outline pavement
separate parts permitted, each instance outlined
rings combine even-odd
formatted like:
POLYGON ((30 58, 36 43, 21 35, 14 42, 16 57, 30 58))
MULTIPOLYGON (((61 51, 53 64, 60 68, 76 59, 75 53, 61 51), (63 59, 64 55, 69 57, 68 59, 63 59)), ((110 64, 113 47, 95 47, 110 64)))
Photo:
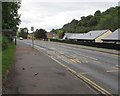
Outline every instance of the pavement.
POLYGON ((19 41, 18 40, 16 47, 16 51, 15 56, 14 63, 11 68, 10 72, 9 72, 7 80, 4 81, 3 86, 3 94, 96 94, 95 90, 94 90, 77 77, 72 73, 67 70, 49 57, 42 52, 42 50, 33 49, 31 46, 19 41))

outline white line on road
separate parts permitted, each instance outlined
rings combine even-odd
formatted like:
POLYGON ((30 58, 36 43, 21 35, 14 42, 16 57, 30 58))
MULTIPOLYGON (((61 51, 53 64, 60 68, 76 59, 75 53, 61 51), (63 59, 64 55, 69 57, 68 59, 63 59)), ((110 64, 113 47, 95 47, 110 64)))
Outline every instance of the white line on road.
MULTIPOLYGON (((81 54, 76 53, 76 54, 89 58, 95 60, 99 60, 96 58, 92 57, 81 54)), ((70 47, 62 46, 63 47, 69 48, 70 47)), ((72 49, 77 49, 75 48, 74 48, 72 49)), ((57 46, 59 46, 58 44, 57 46)))
MULTIPOLYGON (((89 58, 95 60, 99 60, 97 59, 96 58, 85 55, 76 53, 76 54, 89 58)), ((34 45, 36 47, 40 49, 46 50, 45 49, 40 47, 36 45, 34 45)), ((27 44, 33 45, 31 43, 24 42, 27 44)), ((62 47, 66 47, 67 46, 62 46, 62 47)), ((54 48, 49 48, 52 49, 56 49, 54 48)), ((57 44, 57 46, 58 46, 58 45, 57 44)), ((69 47, 67 47, 67 48, 68 48, 69 47)))
POLYGON ((93 57, 87 56, 82 54, 78 54, 80 55, 91 59, 97 60, 99 60, 93 57))

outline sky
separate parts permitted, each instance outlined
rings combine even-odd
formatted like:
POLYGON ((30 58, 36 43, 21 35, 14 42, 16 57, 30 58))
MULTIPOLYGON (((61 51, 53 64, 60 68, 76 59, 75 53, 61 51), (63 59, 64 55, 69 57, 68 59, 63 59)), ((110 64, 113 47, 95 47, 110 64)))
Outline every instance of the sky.
POLYGON ((63 25, 68 23, 72 21, 73 19, 80 20, 82 16, 94 15, 94 13, 98 10, 100 10, 102 12, 107 10, 108 8, 118 6, 118 4, 119 0, 22 0, 21 3, 21 8, 19 10, 19 14, 21 15, 20 20, 21 18, 21 23, 19 27, 22 28, 27 27, 29 29, 29 33, 31 33, 31 27, 34 27, 34 30, 42 28, 49 32, 53 29, 58 29, 63 27, 63 25))

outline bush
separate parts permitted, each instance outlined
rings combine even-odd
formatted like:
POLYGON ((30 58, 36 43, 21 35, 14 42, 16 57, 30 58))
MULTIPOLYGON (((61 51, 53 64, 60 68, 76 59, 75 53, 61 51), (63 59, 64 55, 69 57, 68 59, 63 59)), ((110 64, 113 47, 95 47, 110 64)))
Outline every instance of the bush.
POLYGON ((9 41, 7 37, 3 36, 2 39, 2 50, 4 50, 8 48, 9 42, 9 41))
POLYGON ((50 41, 54 41, 58 40, 58 38, 50 38, 50 41))

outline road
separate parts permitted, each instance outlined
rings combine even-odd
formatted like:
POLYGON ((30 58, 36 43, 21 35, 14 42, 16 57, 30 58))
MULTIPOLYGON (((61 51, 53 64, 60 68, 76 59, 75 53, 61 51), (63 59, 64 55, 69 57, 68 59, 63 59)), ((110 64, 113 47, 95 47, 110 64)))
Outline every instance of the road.
MULTIPOLYGON (((34 43, 36 48, 43 51, 46 54, 52 59, 60 64, 64 67, 68 66, 67 67, 69 70, 75 74, 77 74, 78 77, 83 79, 83 81, 84 81, 97 90, 104 94, 118 94, 118 80, 119 76, 118 73, 119 69, 118 64, 119 61, 118 57, 119 57, 118 55, 110 54, 103 52, 99 52, 91 50, 87 50, 82 48, 77 48, 70 46, 67 44, 63 44, 51 42, 41 41, 35 41, 34 43)), ((20 40, 23 42, 29 44, 31 44, 31 40, 20 40)), ((77 46, 79 45, 74 45, 77 46)))

